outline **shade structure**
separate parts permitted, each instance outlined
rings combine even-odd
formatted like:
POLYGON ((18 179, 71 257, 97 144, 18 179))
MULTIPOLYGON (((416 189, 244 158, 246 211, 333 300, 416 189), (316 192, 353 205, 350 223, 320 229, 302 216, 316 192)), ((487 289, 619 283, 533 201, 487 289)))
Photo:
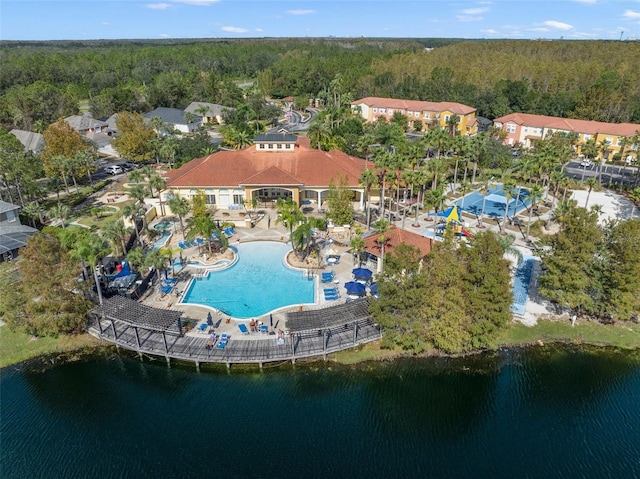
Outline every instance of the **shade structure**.
POLYGON ((331 248, 330 248, 325 252, 325 256, 333 255, 337 255, 338 253, 335 249, 331 248))
POLYGON ((212 316, 210 312, 209 312, 207 316, 207 325, 210 326, 210 327, 214 325, 212 316))
POLYGON ((366 294, 366 287, 364 284, 353 281, 345 283, 345 290, 346 288, 348 294, 362 296, 366 294))
POLYGON ((458 205, 454 205, 438 213, 437 216, 444 217, 447 223, 451 221, 461 222, 461 217, 458 205))
POLYGON ((366 268, 362 268, 360 267, 352 270, 352 273, 356 279, 362 279, 366 280, 371 279, 373 275, 372 271, 366 268))

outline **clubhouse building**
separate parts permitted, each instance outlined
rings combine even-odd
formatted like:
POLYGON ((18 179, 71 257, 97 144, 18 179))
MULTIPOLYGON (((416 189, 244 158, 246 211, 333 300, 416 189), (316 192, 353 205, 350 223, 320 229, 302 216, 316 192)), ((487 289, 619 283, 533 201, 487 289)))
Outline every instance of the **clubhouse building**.
POLYGON ((364 208, 364 190, 359 181, 360 176, 367 167, 365 160, 334 150, 328 152, 310 148, 310 139, 286 133, 271 133, 258 136, 251 147, 235 151, 219 151, 204 157, 198 158, 167 174, 167 189, 174 194, 178 193, 185 198, 192 199, 198 190, 204 191, 207 204, 222 210, 242 209, 246 201, 256 199, 262 203, 269 203, 281 198, 290 198, 299 205, 310 205, 321 208, 328 195, 330 184, 338 185, 341 180, 353 191, 353 199, 360 209, 364 208))

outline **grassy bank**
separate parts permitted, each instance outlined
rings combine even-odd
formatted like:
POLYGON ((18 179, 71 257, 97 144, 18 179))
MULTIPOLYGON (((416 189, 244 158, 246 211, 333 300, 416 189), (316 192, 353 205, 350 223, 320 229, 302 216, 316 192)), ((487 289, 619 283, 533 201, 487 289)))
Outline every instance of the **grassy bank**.
POLYGON ((611 346, 626 349, 640 348, 640 324, 626 323, 617 323, 613 325, 605 325, 590 321, 578 321, 573 328, 569 321, 551 321, 543 320, 533 327, 528 327, 521 324, 511 324, 496 337, 493 347, 497 348, 503 346, 520 346, 535 343, 539 341, 546 342, 563 342, 582 343, 603 346, 611 346))
MULTIPOLYGON (((640 324, 624 324, 606 325, 589 321, 578 321, 574 327, 567 321, 539 321, 535 327, 528 327, 518 323, 511 324, 495 338, 489 349, 496 350, 502 347, 518 347, 541 343, 557 342, 615 347, 623 349, 631 349, 640 348, 640 324)), ((359 347, 330 355, 333 360, 342 364, 353 364, 364 361, 388 360, 401 356, 410 356, 408 352, 398 349, 392 350, 380 349, 380 341, 359 346, 359 347)), ((438 351, 434 350, 420 356, 441 355, 438 351)))
POLYGON ((94 346, 99 344, 98 340, 88 334, 84 334, 73 336, 68 336, 62 335, 56 338, 44 337, 33 339, 28 334, 15 332, 10 331, 6 325, 0 328, 0 368, 6 367, 18 363, 41 356, 78 350, 90 346, 94 346))

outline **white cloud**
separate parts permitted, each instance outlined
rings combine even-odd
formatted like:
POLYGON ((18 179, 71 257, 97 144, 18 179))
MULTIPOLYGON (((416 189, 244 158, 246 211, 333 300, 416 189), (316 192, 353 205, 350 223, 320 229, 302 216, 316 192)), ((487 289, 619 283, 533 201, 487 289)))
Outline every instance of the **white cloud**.
POLYGON ((537 27, 529 29, 529 31, 536 32, 547 32, 551 31, 547 28, 543 27, 537 27))
POLYGON ((458 21, 463 22, 471 22, 482 21, 484 17, 478 17, 462 15, 457 15, 456 17, 458 21))
POLYGON ((485 30, 480 30, 481 33, 491 35, 498 35, 499 33, 497 30, 493 29, 489 29, 485 30))
POLYGON ((106 21, 102 21, 104 22, 101 22, 101 25, 105 26, 109 26, 110 24, 110 23, 106 21))
POLYGON ((631 19, 640 19, 640 12, 635 11, 631 10, 625 10, 624 14, 622 15, 626 18, 631 19))
POLYGON ((151 4, 147 4, 146 7, 150 9, 164 10, 165 9, 169 8, 171 5, 167 3, 153 3, 151 4))
POLYGON ((314 14, 317 12, 314 10, 304 10, 298 9, 300 10, 288 10, 287 13, 293 15, 303 15, 314 14))
POLYGON ((481 13, 489 12, 489 8, 470 8, 468 9, 462 10, 462 13, 466 15, 477 15, 481 13))
POLYGON ((170 36, 171 35, 164 33, 162 33, 158 35, 159 37, 164 38, 169 38, 170 36))
POLYGON ((561 22, 552 20, 547 21, 543 22, 543 25, 551 29, 558 30, 564 30, 564 31, 573 29, 573 26, 566 23, 561 22))
POLYGON ((262 32, 265 31, 261 28, 256 28, 255 31, 258 32, 262 32))
POLYGON ((592 4, 596 4, 597 2, 597 0, 573 0, 574 2, 579 3, 592 4))
POLYGON ((249 31, 246 28, 230 26, 223 26, 221 29, 222 31, 230 33, 245 33, 249 31))
POLYGON ((219 2, 219 0, 171 0, 178 3, 181 3, 200 6, 208 6, 219 2))

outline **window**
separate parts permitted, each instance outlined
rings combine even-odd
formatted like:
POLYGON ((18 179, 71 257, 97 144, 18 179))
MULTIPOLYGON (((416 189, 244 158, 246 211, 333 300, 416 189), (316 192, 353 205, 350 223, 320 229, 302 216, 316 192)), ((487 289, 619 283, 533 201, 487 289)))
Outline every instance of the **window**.
POLYGON ((394 110, 393 109, 389 109, 388 112, 389 115, 392 115, 394 110))
POLYGON ((277 144, 277 149, 282 149, 283 145, 281 144, 277 144))
POLYGON ((304 198, 307 199, 315 199, 316 195, 314 191, 310 190, 305 190, 304 193, 304 198))
POLYGON ((591 135, 587 134, 584 134, 583 138, 585 142, 590 140, 591 139, 591 135))
POLYGON ((514 124, 508 124, 507 123, 506 128, 507 133, 516 133, 516 125, 514 124))
POLYGON ((378 108, 377 107, 373 107, 373 112, 376 113, 378 112, 378 108))
POLYGON ((214 194, 206 194, 205 197, 206 204, 211 205, 215 205, 216 203, 216 198, 214 194))
POLYGON ((528 127, 524 127, 524 133, 528 133, 529 132, 529 128, 528 127))
POLYGON ((450 118, 450 115, 445 115, 445 119, 444 117, 445 123, 448 123, 450 118))
POLYGON ((430 113, 429 112, 425 112, 424 114, 424 118, 427 119, 431 118, 430 117, 430 113))
POLYGON ((244 203, 244 195, 240 194, 234 194, 233 197, 233 203, 236 204, 240 204, 240 205, 244 203))
POLYGON ((269 143, 268 147, 269 149, 273 149, 273 144, 271 143, 269 143))
POLYGON ((622 140, 623 142, 622 138, 618 138, 616 142, 616 146, 621 146, 622 144, 622 140))
POLYGON ((380 108, 380 113, 386 113, 386 109, 384 108, 380 108))
POLYGON ((415 113, 414 111, 414 116, 417 117, 421 116, 420 115, 420 113, 416 111, 415 113))
POLYGON ((14 210, 10 210, 6 212, 7 220, 8 222, 12 222, 16 221, 17 217, 14 210))
POLYGON ((608 145, 612 145, 612 139, 611 137, 607 137, 605 140, 606 144, 608 145))

